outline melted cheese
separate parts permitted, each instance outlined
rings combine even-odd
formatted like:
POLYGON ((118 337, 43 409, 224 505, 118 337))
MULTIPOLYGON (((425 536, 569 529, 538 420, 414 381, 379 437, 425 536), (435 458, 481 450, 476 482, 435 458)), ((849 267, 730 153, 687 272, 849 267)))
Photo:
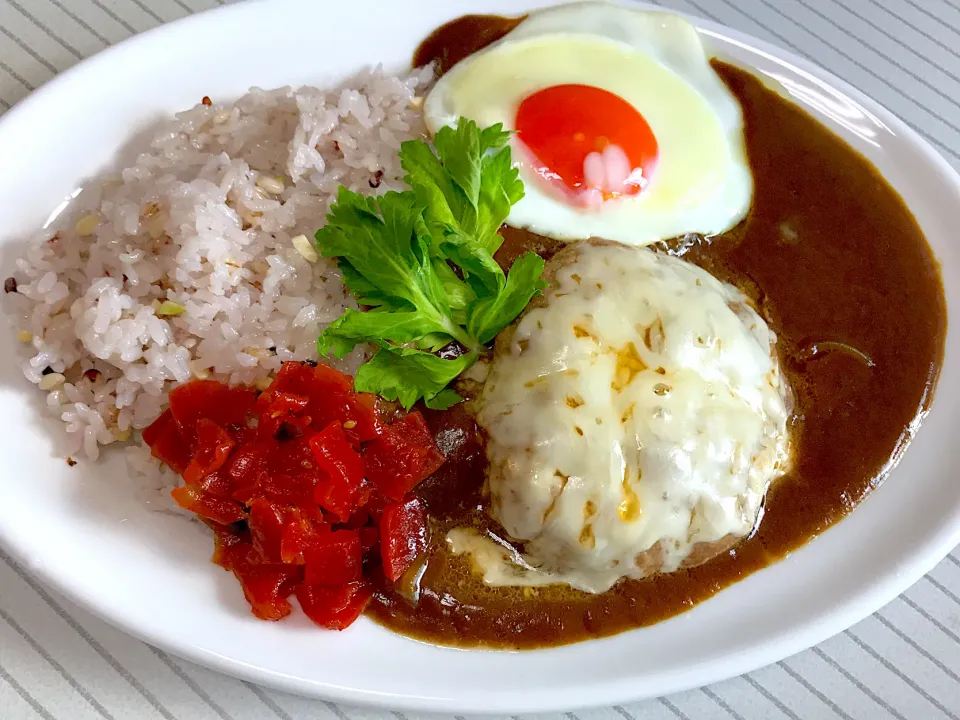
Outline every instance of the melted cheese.
POLYGON ((745 536, 755 527, 768 484, 783 471, 788 452, 786 391, 774 352, 775 336, 741 293, 687 262, 644 249, 585 243, 551 261, 558 268, 542 306, 531 309, 519 321, 506 348, 500 346, 478 405, 478 420, 488 433, 492 511, 513 539, 522 543, 523 557, 482 549, 460 536, 451 544, 471 553, 491 584, 541 584, 547 579, 593 592, 604 591, 620 578, 672 571, 704 554, 703 545, 745 536))

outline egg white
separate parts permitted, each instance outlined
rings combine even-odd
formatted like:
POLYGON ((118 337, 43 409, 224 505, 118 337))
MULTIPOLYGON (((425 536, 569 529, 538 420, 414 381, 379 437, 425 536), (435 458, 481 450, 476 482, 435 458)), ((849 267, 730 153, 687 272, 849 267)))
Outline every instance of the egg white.
POLYGON ((502 39, 457 64, 437 82, 423 103, 426 123, 432 133, 464 116, 486 126, 499 122, 512 131, 521 100, 538 90, 558 84, 583 84, 603 88, 630 102, 645 118, 658 141, 658 164, 646 188, 639 195, 606 201, 598 208, 578 207, 534 172, 525 151, 514 138, 514 156, 525 184, 526 196, 514 206, 506 223, 554 238, 571 240, 597 237, 640 246, 693 232, 712 236, 733 227, 748 213, 754 186, 746 157, 741 107, 711 67, 695 27, 674 14, 636 10, 604 2, 582 2, 535 11, 502 39))

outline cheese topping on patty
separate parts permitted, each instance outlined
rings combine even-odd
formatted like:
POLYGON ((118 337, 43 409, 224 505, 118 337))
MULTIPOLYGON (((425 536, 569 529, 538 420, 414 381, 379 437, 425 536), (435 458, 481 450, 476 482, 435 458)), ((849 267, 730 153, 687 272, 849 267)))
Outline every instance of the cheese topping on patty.
POLYGON ((547 267, 553 278, 540 306, 533 306, 498 342, 497 355, 478 405, 478 422, 487 431, 492 512, 522 551, 511 558, 509 552, 481 552, 459 532, 450 537, 453 548, 471 552, 490 583, 537 584, 560 581, 590 592, 603 592, 623 576, 637 578, 703 562, 751 532, 757 522, 769 483, 784 471, 788 453, 788 396, 775 353, 775 336, 742 293, 691 264, 647 249, 600 243, 580 243, 560 253, 547 267))

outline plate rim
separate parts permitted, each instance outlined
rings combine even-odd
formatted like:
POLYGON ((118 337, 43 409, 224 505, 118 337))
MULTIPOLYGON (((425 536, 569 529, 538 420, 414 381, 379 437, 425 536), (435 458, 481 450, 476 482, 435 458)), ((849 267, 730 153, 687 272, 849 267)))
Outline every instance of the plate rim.
MULTIPOLYGON (((478 705, 460 702, 455 698, 386 694, 301 679, 249 664, 192 645, 187 639, 178 642, 148 628, 140 627, 98 607, 94 598, 31 560, 28 548, 0 528, 0 557, 12 558, 14 571, 36 591, 45 585, 90 614, 125 633, 162 650, 239 679, 299 695, 365 707, 414 711, 490 714, 558 711, 627 703, 696 688, 751 672, 818 644, 876 612, 923 577, 960 543, 960 516, 954 516, 952 525, 945 524, 930 535, 905 566, 896 568, 858 592, 847 596, 827 612, 768 636, 732 661, 729 656, 692 666, 685 675, 665 684, 656 694, 637 696, 620 679, 592 685, 590 695, 604 697, 579 703, 567 691, 558 702, 537 702, 519 692, 478 705)), ((689 19, 702 35, 764 53, 779 64, 817 79, 871 110, 881 112, 883 121, 947 179, 960 188, 960 174, 925 138, 893 112, 841 78, 788 49, 704 17, 647 3, 615 0, 634 7, 669 12, 689 19)), ((301 4, 303 0, 249 0, 240 3, 207 9, 141 32, 83 59, 19 101, 0 118, 0 135, 31 112, 32 107, 84 74, 90 73, 136 45, 232 14, 256 16, 264 7, 301 4)), ((70 615, 48 594, 44 600, 70 615)), ((535 4, 543 7, 560 3, 538 0, 535 4)), ((818 542, 836 524, 809 542, 818 542)))

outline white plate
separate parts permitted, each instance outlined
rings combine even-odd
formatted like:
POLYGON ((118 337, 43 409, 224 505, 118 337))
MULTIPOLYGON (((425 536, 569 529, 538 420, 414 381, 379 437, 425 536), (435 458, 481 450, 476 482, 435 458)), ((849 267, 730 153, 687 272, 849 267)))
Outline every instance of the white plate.
MULTIPOLYGON (((617 703, 681 690, 749 671, 815 644, 866 616, 903 591, 960 542, 960 442, 960 364, 958 360, 960 253, 954 238, 960 223, 960 177, 900 120, 849 86, 792 54, 707 21, 696 20, 710 48, 780 82, 793 97, 873 161, 913 208, 942 265, 952 326, 935 406, 903 462, 882 486, 847 519, 781 563, 752 576, 687 613, 653 627, 598 641, 531 653, 480 652, 438 648, 395 635, 365 620, 341 634, 314 629, 301 615, 276 624, 253 619, 233 578, 210 564, 211 541, 201 527, 145 511, 135 500, 121 463, 71 468, 55 456, 49 427, 40 421, 38 393, 19 375, 11 333, 0 332, 0 542, 24 567, 77 603, 132 634, 183 657, 239 677, 297 693, 355 703, 450 712, 526 712, 617 703)), ((235 97, 252 85, 322 84, 371 62, 398 67, 407 62, 416 43, 441 22, 467 12, 519 13, 537 0, 395 0, 318 3, 314 0, 278 0, 233 6, 179 21, 116 46, 55 79, 0 120, 0 258, 9 268, 18 238, 40 223, 84 179, 108 163, 129 138, 159 115, 192 106, 201 96, 235 97)))

